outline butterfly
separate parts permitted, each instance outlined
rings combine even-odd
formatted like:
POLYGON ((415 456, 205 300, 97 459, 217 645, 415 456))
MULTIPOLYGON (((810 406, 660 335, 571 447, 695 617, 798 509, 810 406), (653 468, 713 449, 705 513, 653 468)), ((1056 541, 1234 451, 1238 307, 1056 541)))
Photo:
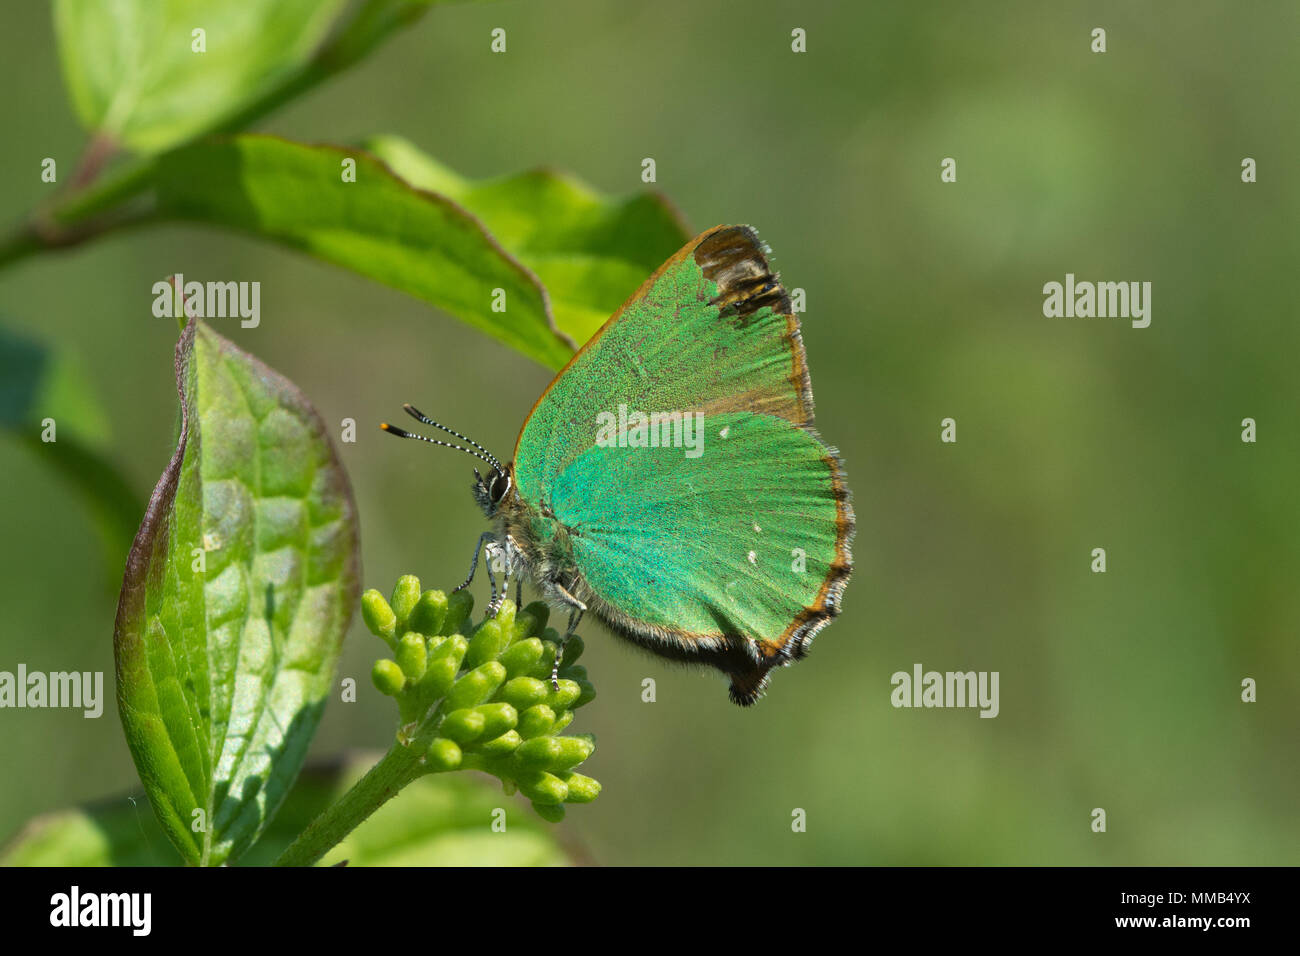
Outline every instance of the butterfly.
POLYGON ((507 579, 499 597, 489 561, 493 609, 504 598, 510 577, 529 578, 552 607, 569 611, 565 640, 588 611, 616 634, 669 660, 710 665, 729 677, 731 701, 748 706, 762 697, 772 670, 804 657, 814 637, 838 613, 850 573, 854 516, 841 460, 813 429, 813 397, 800 326, 787 291, 769 265, 767 248, 749 226, 719 226, 696 237, 655 272, 562 369, 530 410, 508 465, 468 438, 405 406, 410 415, 465 442, 467 448, 383 424, 388 432, 463 450, 489 466, 486 475, 474 470, 473 496, 494 527, 479 538, 464 587, 472 583, 482 549, 499 560, 507 579))

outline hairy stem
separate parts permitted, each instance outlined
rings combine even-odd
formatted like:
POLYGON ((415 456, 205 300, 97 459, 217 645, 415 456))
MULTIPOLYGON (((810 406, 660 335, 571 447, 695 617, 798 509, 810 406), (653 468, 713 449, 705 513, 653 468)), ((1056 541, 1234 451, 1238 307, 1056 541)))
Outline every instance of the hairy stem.
POLYGON ((275 861, 276 866, 312 866, 380 807, 423 773, 419 752, 396 741, 387 754, 338 801, 320 814, 275 861))

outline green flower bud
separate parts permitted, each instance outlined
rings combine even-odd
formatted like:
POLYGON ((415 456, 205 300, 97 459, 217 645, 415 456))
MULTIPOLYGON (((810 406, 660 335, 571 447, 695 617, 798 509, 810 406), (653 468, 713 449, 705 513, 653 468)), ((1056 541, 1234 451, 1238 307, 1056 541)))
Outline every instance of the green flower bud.
MULTIPOLYGON (((561 666, 562 668, 572 668, 573 666, 585 650, 585 644, 581 637, 576 634, 570 636, 565 646, 561 666)), ((585 670, 582 676, 586 677, 585 670)))
POLYGON ((398 620, 399 627, 403 627, 418 601, 421 593, 419 579, 413 575, 405 575, 398 579, 391 598, 391 607, 398 620))
POLYGON ((522 611, 516 614, 513 627, 510 632, 510 644, 527 639, 536 631, 536 621, 527 613, 522 611))
POLYGON ((536 664, 528 671, 528 675, 549 681, 552 671, 557 649, 556 643, 545 639, 542 643, 543 650, 536 664))
POLYGON ((557 760, 560 754, 560 744, 557 738, 550 736, 540 736, 525 740, 515 752, 514 758, 520 767, 529 770, 541 770, 550 769, 553 762, 557 760))
POLYGON ((380 659, 373 665, 371 675, 376 688, 385 695, 395 697, 401 692, 405 684, 405 676, 397 663, 389 659, 380 659))
POLYGON ((548 734, 555 722, 555 712, 545 704, 537 704, 521 713, 517 728, 521 736, 526 740, 548 734))
POLYGON ((553 805, 563 802, 568 794, 568 788, 564 781, 553 774, 543 771, 522 774, 517 780, 520 792, 536 804, 553 805))
POLYGON ((523 792, 543 820, 558 821, 565 817, 565 804, 590 802, 601 789, 594 779, 572 771, 594 752, 594 739, 590 735, 562 736, 577 707, 596 696, 585 669, 577 664, 585 645, 576 635, 568 640, 560 664, 561 680, 550 682, 561 634, 547 626, 551 611, 542 601, 520 609, 512 601, 502 600, 495 613, 472 628, 473 596, 467 591, 421 591, 417 576, 400 577, 390 599, 371 589, 362 596, 362 614, 368 628, 390 644, 393 659, 377 661, 371 671, 376 688, 398 700, 398 745, 419 756, 426 773, 477 770, 499 778, 506 793, 523 792))
POLYGON ((507 682, 502 688, 498 696, 502 700, 507 702, 521 712, 545 700, 550 693, 550 689, 547 683, 536 678, 528 677, 515 677, 507 682))
POLYGON ((595 749, 594 739, 588 736, 557 737, 551 736, 544 736, 525 741, 515 752, 515 759, 521 766, 531 769, 547 769, 553 771, 568 770, 586 760, 595 749))
POLYGON ((443 696, 452 686, 468 646, 464 638, 458 635, 454 635, 443 640, 436 649, 429 654, 427 669, 420 683, 420 691, 431 699, 443 696))
POLYGON ((535 601, 524 607, 524 612, 536 622, 535 627, 528 636, 540 635, 545 631, 549 618, 550 608, 544 601, 535 601))
POLYGON ((428 651, 424 638, 419 634, 407 631, 398 642, 396 652, 396 662, 400 667, 407 679, 414 683, 419 681, 426 674, 428 651))
POLYGON ((426 765, 434 772, 441 772, 454 770, 460 767, 463 757, 461 749, 453 740, 442 738, 435 738, 431 743, 426 756, 426 765))
POLYGON ((507 633, 497 619, 489 619, 481 625, 470 640, 465 662, 466 667, 473 668, 487 662, 496 660, 504 649, 507 639, 507 633))
POLYGON ((392 645, 397 625, 396 615, 381 593, 371 588, 363 594, 361 600, 362 617, 368 629, 375 635, 382 638, 392 645))
POLYGON ((448 713, 438 728, 438 732, 443 736, 463 745, 468 744, 483 735, 487 721, 483 714, 475 710, 461 708, 448 713))
POLYGON ((487 757, 504 757, 510 755, 519 747, 523 740, 517 731, 512 729, 495 738, 487 740, 476 747, 477 752, 487 757))
POLYGON ((441 590, 425 590, 412 610, 408 622, 408 628, 424 635, 438 635, 448 613, 448 601, 446 596, 441 590))
POLYGON ((515 728, 518 722, 518 713, 515 707, 506 702, 495 702, 480 705, 474 710, 485 718, 486 724, 484 731, 484 736, 489 739, 497 737, 506 732, 515 728))
POLYGON ((557 712, 570 708, 580 695, 581 691, 580 685, 572 679, 561 679, 557 682, 556 689, 550 692, 546 702, 551 708, 557 712))
POLYGON ((556 823, 561 822, 565 816, 565 808, 563 804, 542 804, 534 802, 532 806, 535 812, 543 819, 549 822, 556 823))
POLYGON ((566 783, 568 790, 565 802, 574 803, 587 803, 593 801, 599 794, 602 786, 593 778, 574 772, 564 772, 557 775, 566 783))
POLYGON ((579 734, 571 736, 558 737, 561 746, 558 763, 551 766, 553 770, 569 770, 588 759, 594 751, 596 746, 594 734, 579 734))
POLYGON ((459 633, 466 629, 464 625, 474 605, 474 599, 468 590, 461 590, 447 596, 447 612, 439 632, 447 635, 459 633))
POLYGON ((513 628, 516 617, 517 608, 514 602, 508 599, 502 601, 493 620, 500 625, 505 635, 509 635, 513 628))
POLYGON ((544 649, 540 639, 533 637, 518 642, 509 647, 501 656, 500 661, 506 668, 508 675, 513 678, 530 673, 537 664, 541 657, 544 649))
POLYGON ((445 696, 444 709, 452 710, 464 707, 472 707, 489 699, 505 680, 506 670, 498 661, 490 661, 466 673, 458 679, 445 696))

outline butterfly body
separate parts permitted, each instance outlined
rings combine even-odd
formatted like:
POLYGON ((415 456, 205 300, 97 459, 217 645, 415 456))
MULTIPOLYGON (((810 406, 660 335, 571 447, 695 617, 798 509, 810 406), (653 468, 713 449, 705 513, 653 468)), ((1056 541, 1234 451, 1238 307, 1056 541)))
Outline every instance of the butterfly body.
POLYGON ((797 318, 754 230, 744 226, 722 226, 700 235, 660 268, 566 366, 537 402, 520 433, 513 462, 477 480, 474 495, 496 527, 494 543, 508 574, 528 576, 551 605, 570 610, 572 623, 588 610, 619 635, 667 659, 712 665, 731 678, 731 700, 746 706, 762 695, 770 670, 802 657, 813 637, 836 615, 851 569, 852 507, 839 458, 813 431, 811 386, 797 318))

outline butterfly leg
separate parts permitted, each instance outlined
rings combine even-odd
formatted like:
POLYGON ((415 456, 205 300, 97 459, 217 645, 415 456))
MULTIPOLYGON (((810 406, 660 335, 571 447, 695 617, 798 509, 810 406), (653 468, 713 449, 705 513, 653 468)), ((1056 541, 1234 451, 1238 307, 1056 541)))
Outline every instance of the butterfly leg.
MULTIPOLYGON (((491 541, 484 552, 488 555, 485 565, 490 584, 490 600, 486 610, 487 616, 495 616, 499 608, 500 602, 504 599, 505 593, 504 587, 499 595, 494 570, 494 564, 497 558, 495 553, 489 554, 488 549, 495 549, 495 541, 491 541)), ((508 582, 508 570, 507 572, 507 584, 508 582)))
POLYGON ((553 586, 563 602, 570 607, 569 621, 564 634, 556 651, 556 655, 552 668, 551 679, 553 690, 558 691, 558 672, 568 640, 575 632, 583 614, 587 609, 585 604, 579 600, 561 585, 556 582, 553 586))
POLYGON ((509 588, 510 572, 509 565, 502 560, 501 551, 498 545, 495 541, 486 546, 485 553, 492 593, 490 602, 486 609, 486 613, 490 616, 494 616, 499 611, 501 603, 505 600, 509 588), (502 586, 498 594, 494 571, 503 571, 502 586))
POLYGON ((511 577, 515 580, 516 609, 522 608, 522 585, 525 567, 520 563, 518 550, 508 535, 498 540, 494 538, 488 545, 484 552, 489 562, 489 569, 502 571, 503 575, 502 587, 498 596, 493 580, 493 599, 488 608, 488 614, 495 614, 508 596, 511 577))
MULTIPOLYGON (((459 585, 453 589, 452 593, 458 592, 468 587, 472 582, 476 573, 480 552, 486 542, 492 542, 495 538, 494 533, 489 531, 481 534, 474 551, 470 568, 466 579, 459 585)), ((493 600, 495 600, 495 581, 493 577, 489 561, 488 572, 492 587, 493 600)))

